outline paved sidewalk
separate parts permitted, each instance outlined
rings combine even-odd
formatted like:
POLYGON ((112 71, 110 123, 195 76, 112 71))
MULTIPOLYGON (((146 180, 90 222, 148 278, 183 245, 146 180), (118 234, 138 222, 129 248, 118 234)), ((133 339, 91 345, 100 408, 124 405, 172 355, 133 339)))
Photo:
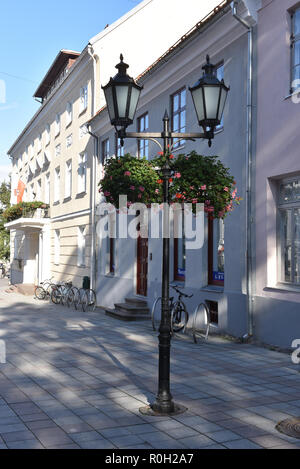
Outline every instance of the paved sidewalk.
POLYGON ((105 316, 100 312, 80 313, 14 294, 10 295, 0 290, 0 339, 5 340, 7 348, 7 364, 0 364, 0 448, 157 448, 173 449, 278 448, 300 448, 300 441, 278 433, 275 429, 276 422, 292 416, 300 416, 300 381, 299 366, 293 365, 289 356, 248 345, 242 345, 210 338, 208 343, 193 344, 191 339, 173 339, 172 344, 172 365, 171 386, 175 401, 189 407, 187 412, 172 418, 143 416, 139 412, 139 408, 154 400, 157 388, 158 348, 157 336, 151 331, 150 322, 124 323, 105 316))

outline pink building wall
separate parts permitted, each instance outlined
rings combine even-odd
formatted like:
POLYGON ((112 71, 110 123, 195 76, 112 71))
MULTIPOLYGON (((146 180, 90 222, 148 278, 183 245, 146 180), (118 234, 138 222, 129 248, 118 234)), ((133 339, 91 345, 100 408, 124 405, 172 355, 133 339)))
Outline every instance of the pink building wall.
POLYGON ((289 10, 300 4, 294 0, 263 0, 258 16, 257 55, 258 59, 257 76, 257 134, 256 169, 256 185, 255 189, 256 199, 256 295, 268 298, 300 302, 300 293, 280 290, 277 286, 276 225, 276 179, 293 175, 300 174, 300 104, 295 104, 290 94, 290 48, 291 20, 289 10))

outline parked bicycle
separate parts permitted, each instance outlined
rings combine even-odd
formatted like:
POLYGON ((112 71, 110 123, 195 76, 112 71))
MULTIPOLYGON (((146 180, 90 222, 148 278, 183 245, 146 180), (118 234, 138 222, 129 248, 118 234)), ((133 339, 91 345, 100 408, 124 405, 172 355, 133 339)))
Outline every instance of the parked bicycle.
POLYGON ((66 304, 66 300, 69 289, 72 287, 72 282, 63 282, 56 285, 52 288, 51 295, 51 301, 55 304, 66 304))
POLYGON ((43 300, 51 297, 51 292, 53 287, 56 286, 52 281, 53 277, 49 278, 51 279, 47 279, 42 282, 37 286, 36 285, 34 294, 36 299, 43 300))
MULTIPOLYGON (((174 297, 169 297, 169 306, 171 314, 171 333, 178 332, 185 329, 189 319, 189 315, 185 304, 182 299, 182 297, 186 298, 190 298, 194 295, 188 295, 181 291, 183 287, 176 285, 171 285, 171 288, 175 290, 178 294, 178 298, 174 303, 174 297)), ((153 304, 151 316, 152 318, 152 322, 153 330, 156 331, 155 321, 161 317, 161 306, 162 298, 158 297, 153 304)))
POLYGON ((96 294, 94 290, 90 289, 87 289, 81 288, 75 290, 74 295, 73 302, 76 310, 80 309, 81 308, 83 312, 88 311, 94 311, 96 307, 96 294))

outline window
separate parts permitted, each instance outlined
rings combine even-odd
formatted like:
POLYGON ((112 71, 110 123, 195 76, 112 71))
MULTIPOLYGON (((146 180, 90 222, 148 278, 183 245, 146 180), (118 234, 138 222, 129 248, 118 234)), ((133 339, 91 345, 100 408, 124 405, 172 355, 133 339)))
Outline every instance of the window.
POLYGON ((72 185, 72 161, 70 160, 66 162, 65 169, 65 198, 69 198, 71 197, 72 185))
POLYGON ((39 134, 38 141, 38 152, 40 152, 42 148, 42 136, 43 135, 39 134))
POLYGON ((102 163, 105 164, 107 160, 108 160, 110 155, 109 154, 110 149, 109 146, 109 140, 108 138, 103 141, 102 142, 102 163))
POLYGON ((85 257, 86 243, 85 230, 85 226, 81 226, 79 227, 78 228, 78 243, 77 262, 78 266, 81 267, 85 266, 85 257))
POLYGON ((116 143, 116 148, 117 146, 116 151, 117 157, 125 156, 124 155, 124 146, 121 146, 121 139, 117 138, 116 143))
POLYGON ((54 202, 59 202, 60 200, 60 167, 58 167, 55 169, 54 180, 54 202))
POLYGON ((107 243, 107 249, 108 269, 108 273, 110 274, 114 274, 115 272, 115 238, 111 237, 107 237, 106 239, 107 243))
POLYGON ((78 193, 81 193, 86 192, 86 183, 87 163, 87 156, 85 152, 79 155, 78 172, 78 193))
POLYGON ((186 269, 186 255, 185 244, 184 221, 184 213, 182 209, 174 213, 174 280, 179 281, 185 281, 186 269))
POLYGON ((278 258, 279 264, 278 268, 279 274, 277 279, 281 282, 300 286, 300 178, 295 180, 283 181, 280 184, 278 209, 279 213, 278 246, 278 258))
POLYGON ((46 204, 50 204, 50 173, 47 173, 45 177, 45 202, 46 204))
POLYGON ((34 184, 33 182, 30 186, 30 195, 29 193, 30 202, 34 201, 36 195, 34 189, 34 184))
POLYGON ((50 141, 50 124, 47 124, 46 127, 46 145, 49 145, 50 141))
POLYGON ((69 146, 71 146, 73 142, 73 138, 72 134, 71 134, 67 136, 66 141, 66 147, 67 149, 71 147, 69 146))
POLYGON ((69 126, 71 123, 73 119, 73 106, 72 102, 68 102, 67 104, 66 111, 66 126, 69 126))
POLYGON ((80 89, 80 96, 79 111, 80 113, 86 110, 88 105, 88 86, 86 85, 80 89))
POLYGON ((55 156, 58 157, 61 155, 61 146, 60 144, 56 146, 55 149, 55 156))
MULTIPOLYGON (((180 133, 185 132, 186 128, 186 90, 187 89, 183 88, 171 96, 171 119, 172 131, 180 133)), ((173 148, 175 149, 180 146, 184 145, 185 141, 183 140, 174 139, 174 144, 173 148)))
MULTIPOLYGON (((138 142, 138 157, 140 158, 144 157, 149 158, 149 140, 139 139, 138 142)), ((145 113, 145 114, 138 118, 137 122, 138 124, 138 132, 145 132, 149 130, 149 117, 148 113, 145 113)))
MULTIPOLYGON (((217 65, 216 70, 216 75, 219 80, 222 81, 222 79, 224 79, 224 63, 217 65)), ((216 126, 216 130, 222 129, 224 125, 224 116, 222 116, 222 119, 220 125, 216 126)))
POLYGON ((60 132, 61 128, 61 119, 60 114, 56 114, 55 123, 55 136, 58 136, 60 132))
POLYGON ((208 284, 211 285, 224 286, 224 220, 220 219, 214 220, 208 217, 208 284))
POLYGON ((55 265, 59 265, 60 261, 60 230, 55 230, 54 233, 54 263, 55 265))
POLYGON ((42 185, 41 180, 40 178, 37 182, 37 190, 36 197, 37 201, 41 201, 42 199, 42 185))
POLYGON ((300 9, 296 9, 291 15, 292 28, 291 41, 291 87, 290 92, 293 93, 296 89, 300 87, 300 9))

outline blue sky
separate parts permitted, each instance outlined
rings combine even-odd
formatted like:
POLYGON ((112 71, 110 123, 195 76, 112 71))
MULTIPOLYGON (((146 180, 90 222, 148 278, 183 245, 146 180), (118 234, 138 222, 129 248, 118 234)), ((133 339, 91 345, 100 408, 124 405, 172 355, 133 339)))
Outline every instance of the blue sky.
POLYGON ((87 0, 83 2, 78 0, 53 0, 47 3, 40 0, 12 0, 5 2, 1 2, 0 17, 0 182, 4 178, 9 169, 10 161, 6 153, 26 124, 40 105, 31 97, 60 49, 68 49, 80 51, 87 45, 89 39, 101 31, 106 25, 110 24, 137 5, 142 0, 87 0))

